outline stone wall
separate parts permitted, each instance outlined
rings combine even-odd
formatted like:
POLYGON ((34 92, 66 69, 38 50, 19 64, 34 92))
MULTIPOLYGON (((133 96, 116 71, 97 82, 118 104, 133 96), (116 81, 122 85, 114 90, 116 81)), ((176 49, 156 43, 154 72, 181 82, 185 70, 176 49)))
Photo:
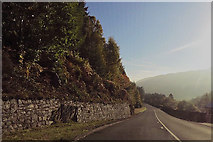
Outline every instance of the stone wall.
POLYGON ((66 122, 72 120, 79 122, 87 122, 95 120, 112 119, 119 119, 126 118, 130 116, 130 111, 129 104, 125 103, 121 104, 111 104, 91 103, 87 103, 67 101, 61 101, 57 99, 45 100, 16 100, 14 99, 9 101, 3 101, 2 108, 3 113, 2 124, 3 132, 12 131, 31 128, 36 127, 40 127, 44 125, 50 125, 57 120, 61 120, 66 122))

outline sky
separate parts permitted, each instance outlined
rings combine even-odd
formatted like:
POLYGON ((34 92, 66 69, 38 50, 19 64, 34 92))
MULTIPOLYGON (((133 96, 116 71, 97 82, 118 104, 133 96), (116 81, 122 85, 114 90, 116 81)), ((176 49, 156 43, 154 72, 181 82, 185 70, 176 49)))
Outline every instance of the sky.
POLYGON ((199 2, 190 3, 184 2, 180 3, 176 2, 171 3, 161 2, 118 2, 87 2, 89 14, 95 16, 100 22, 102 26, 105 38, 113 37, 119 46, 120 48, 120 54, 125 70, 131 81, 135 82, 141 79, 163 74, 188 71, 194 70, 209 69, 211 66, 211 3, 204 2, 204 3, 199 2))

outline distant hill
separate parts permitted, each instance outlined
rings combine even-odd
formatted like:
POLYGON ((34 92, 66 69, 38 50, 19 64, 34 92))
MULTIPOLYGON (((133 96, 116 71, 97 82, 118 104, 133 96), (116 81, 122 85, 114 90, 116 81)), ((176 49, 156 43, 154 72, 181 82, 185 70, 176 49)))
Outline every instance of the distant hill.
POLYGON ((183 99, 188 100, 202 95, 207 92, 210 92, 211 88, 211 70, 209 69, 207 70, 190 71, 186 72, 174 73, 147 78, 137 81, 136 84, 138 86, 143 86, 146 93, 153 93, 157 92, 158 93, 162 93, 166 95, 172 93, 176 99, 181 100, 183 99))

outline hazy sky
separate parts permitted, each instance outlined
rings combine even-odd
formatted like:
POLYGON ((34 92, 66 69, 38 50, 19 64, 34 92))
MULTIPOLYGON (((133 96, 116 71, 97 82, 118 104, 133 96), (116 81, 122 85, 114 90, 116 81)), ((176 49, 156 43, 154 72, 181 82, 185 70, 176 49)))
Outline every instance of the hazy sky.
POLYGON ((204 3, 185 3, 187 2, 179 3, 147 3, 143 2, 133 3, 120 3, 122 2, 102 3, 88 2, 87 4, 90 15, 94 15, 98 19, 99 19, 102 25, 104 33, 104 37, 107 39, 111 36, 114 38, 120 47, 120 56, 121 54, 123 64, 128 75, 133 82, 144 78, 166 73, 177 72, 210 68, 211 64, 211 4, 206 2, 204 3))

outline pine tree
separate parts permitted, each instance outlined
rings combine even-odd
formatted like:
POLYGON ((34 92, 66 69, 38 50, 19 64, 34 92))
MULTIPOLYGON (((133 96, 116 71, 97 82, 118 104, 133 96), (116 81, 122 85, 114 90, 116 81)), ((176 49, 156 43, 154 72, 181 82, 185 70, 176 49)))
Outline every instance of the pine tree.
POLYGON ((93 16, 89 16, 85 21, 85 27, 84 31, 86 36, 85 41, 83 45, 80 49, 80 56, 81 56, 89 60, 89 62, 92 67, 100 76, 104 76, 105 72, 105 62, 103 52, 103 48, 105 41, 105 40, 103 37, 103 30, 101 25, 99 21, 93 16))
POLYGON ((113 80, 113 78, 117 76, 119 73, 119 69, 121 64, 120 60, 121 62, 119 51, 119 47, 113 38, 110 37, 107 44, 106 45, 104 49, 104 53, 105 57, 107 73, 107 78, 113 80))

